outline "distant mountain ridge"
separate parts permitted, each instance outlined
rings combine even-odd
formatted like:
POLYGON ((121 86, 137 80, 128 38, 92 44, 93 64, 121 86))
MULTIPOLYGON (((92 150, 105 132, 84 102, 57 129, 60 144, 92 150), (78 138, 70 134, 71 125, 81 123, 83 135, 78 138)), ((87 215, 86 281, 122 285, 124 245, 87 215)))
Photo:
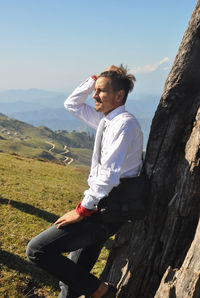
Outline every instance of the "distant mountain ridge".
POLYGON ((22 113, 24 112, 13 113, 9 115, 12 118, 18 119, 24 122, 28 123, 37 127, 38 126, 44 126, 48 127, 53 130, 61 130, 74 131, 72 130, 81 131, 85 131, 89 133, 93 133, 94 135, 94 130, 90 128, 80 120, 75 117, 71 114, 66 111, 63 106, 63 108, 53 109, 49 109, 49 108, 38 110, 27 112, 22 113))
MULTIPOLYGON (((68 94, 54 91, 48 91, 37 89, 30 89, 28 90, 9 90, 0 92, 0 111, 12 118, 16 118, 17 119, 35 126, 44 126, 48 127, 52 130, 66 130, 70 131, 74 130, 81 131, 85 131, 89 133, 94 133, 94 131, 78 119, 76 118, 64 109, 63 104, 68 94)), ((127 110, 134 114, 140 122, 144 135, 144 141, 145 147, 148 138, 151 121, 159 101, 159 95, 138 94, 132 93, 128 98, 126 106, 127 110)), ((89 103, 93 104, 92 96, 90 96, 89 103)))
POLYGON ((2 91, 0 91, 0 103, 4 103, 7 102, 11 103, 19 101, 32 102, 37 101, 35 102, 39 103, 42 101, 44 103, 48 103, 49 101, 58 100, 60 99, 60 101, 66 98, 67 94, 63 92, 56 91, 52 91, 44 90, 36 88, 31 88, 33 89, 13 89, 2 91))
POLYGON ((63 103, 65 99, 67 96, 65 93, 53 91, 48 91, 37 89, 29 89, 27 90, 14 90, 0 91, 0 111, 5 114, 10 115, 11 113, 22 112, 27 112, 48 108, 59 108, 63 107, 63 103))

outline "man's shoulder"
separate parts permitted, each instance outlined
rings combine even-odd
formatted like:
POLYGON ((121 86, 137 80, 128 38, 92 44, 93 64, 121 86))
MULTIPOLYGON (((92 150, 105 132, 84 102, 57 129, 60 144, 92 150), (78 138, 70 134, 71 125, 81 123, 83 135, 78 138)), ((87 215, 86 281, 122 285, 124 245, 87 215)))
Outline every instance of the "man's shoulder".
POLYGON ((141 127, 138 121, 134 115, 126 111, 118 115, 114 118, 112 120, 110 124, 111 124, 110 129, 116 132, 119 131, 125 131, 123 130, 129 131, 133 131, 131 130, 137 131, 141 131, 141 127))
POLYGON ((113 120, 115 120, 112 122, 125 123, 132 125, 137 125, 135 124, 139 125, 139 123, 135 116, 131 113, 127 111, 123 111, 125 112, 121 113, 114 118, 113 120))

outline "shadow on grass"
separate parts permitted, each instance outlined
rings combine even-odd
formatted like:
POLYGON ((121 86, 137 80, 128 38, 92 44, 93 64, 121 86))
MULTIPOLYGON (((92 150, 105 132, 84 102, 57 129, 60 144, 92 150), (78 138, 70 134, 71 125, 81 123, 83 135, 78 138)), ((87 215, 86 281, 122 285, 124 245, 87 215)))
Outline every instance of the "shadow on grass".
POLYGON ((7 251, 0 249, 0 264, 7 266, 10 269, 18 271, 18 272, 26 275, 30 275, 31 277, 36 283, 51 286, 53 290, 58 290, 58 281, 52 277, 47 273, 38 268, 34 265, 27 261, 22 258, 21 257, 7 251))
POLYGON ((111 250, 114 244, 114 240, 110 238, 104 243, 104 247, 107 249, 111 250))
POLYGON ((35 207, 29 204, 16 201, 4 198, 3 199, 0 195, 0 204, 9 205, 10 205, 15 208, 21 211, 29 214, 34 215, 47 221, 51 223, 54 223, 58 218, 58 216, 56 214, 45 211, 35 207))

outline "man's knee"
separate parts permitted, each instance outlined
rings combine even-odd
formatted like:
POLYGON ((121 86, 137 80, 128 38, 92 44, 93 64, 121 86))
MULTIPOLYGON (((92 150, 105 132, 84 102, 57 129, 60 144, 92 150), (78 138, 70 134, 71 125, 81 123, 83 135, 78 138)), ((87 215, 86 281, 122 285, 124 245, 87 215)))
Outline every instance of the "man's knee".
POLYGON ((44 254, 41 250, 41 249, 38 248, 33 238, 28 244, 26 248, 26 255, 28 259, 31 263, 38 264, 41 260, 44 254))

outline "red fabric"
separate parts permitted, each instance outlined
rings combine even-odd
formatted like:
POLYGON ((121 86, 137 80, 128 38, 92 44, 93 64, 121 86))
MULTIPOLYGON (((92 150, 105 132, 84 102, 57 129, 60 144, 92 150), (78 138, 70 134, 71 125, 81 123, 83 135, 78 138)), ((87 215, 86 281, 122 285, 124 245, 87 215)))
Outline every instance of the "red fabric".
POLYGON ((77 206, 76 208, 76 212, 81 216, 83 217, 87 217, 91 215, 92 214, 98 210, 93 210, 87 209, 81 205, 81 201, 77 206))
POLYGON ((97 76, 95 75, 93 75, 92 78, 93 79, 96 81, 97 80, 97 76))

